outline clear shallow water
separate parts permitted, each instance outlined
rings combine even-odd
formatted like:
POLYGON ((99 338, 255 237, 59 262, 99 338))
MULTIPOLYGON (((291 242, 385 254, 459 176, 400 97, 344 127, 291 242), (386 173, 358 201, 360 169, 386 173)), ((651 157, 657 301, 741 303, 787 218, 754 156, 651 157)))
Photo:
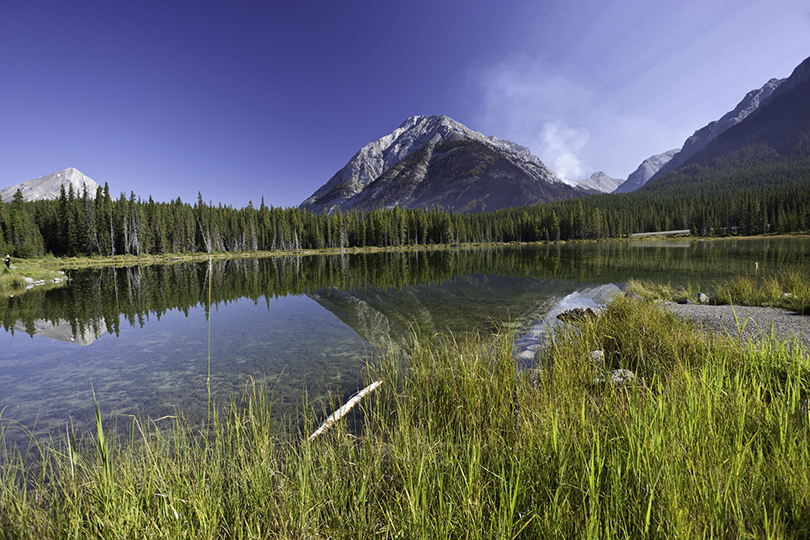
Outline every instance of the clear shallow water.
MULTIPOLYGON (((71 419, 84 424, 94 417, 93 391, 105 414, 147 414, 153 418, 176 413, 179 407, 193 418, 206 412, 208 396, 206 384, 208 373, 208 324, 204 305, 187 311, 171 310, 141 326, 121 325, 118 335, 104 333, 87 346, 37 335, 32 338, 25 334, 0 333, 0 347, 4 352, 0 361, 0 403, 7 408, 4 414, 30 427, 36 422, 38 432, 56 427, 71 419)), ((249 377, 266 378, 284 396, 297 395, 304 383, 323 388, 339 388, 343 382, 350 385, 359 381, 369 347, 361 337, 332 314, 306 296, 289 296, 258 305, 246 297, 214 309, 211 319, 211 388, 216 399, 239 393, 241 386, 249 377)))
POLYGON ((62 429, 69 420, 81 426, 93 422, 93 389, 104 415, 146 415, 156 418, 183 410, 191 420, 205 417, 207 404, 208 348, 210 330, 212 396, 220 402, 237 393, 249 378, 267 379, 281 405, 300 405, 304 387, 312 400, 330 391, 348 396, 364 384, 363 369, 384 349, 404 345, 414 323, 427 332, 490 330, 500 321, 533 321, 576 292, 633 278, 678 284, 697 283, 709 293, 714 283, 738 274, 767 275, 788 268, 810 270, 810 242, 806 239, 758 239, 715 242, 648 242, 510 247, 499 249, 457 250, 229 261, 195 264, 73 271, 68 287, 50 290, 34 290, 17 297, 0 299, 0 317, 5 331, 0 333, 0 405, 3 421, 13 420, 39 432, 62 429), (207 316, 209 270, 211 282, 210 322, 207 316))

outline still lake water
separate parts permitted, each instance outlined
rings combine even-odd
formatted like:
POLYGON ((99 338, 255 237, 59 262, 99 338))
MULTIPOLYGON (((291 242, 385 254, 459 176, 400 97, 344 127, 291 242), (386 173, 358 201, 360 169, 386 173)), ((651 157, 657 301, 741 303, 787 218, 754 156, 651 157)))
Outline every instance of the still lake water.
POLYGON ((68 286, 0 299, 0 411, 0 422, 20 424, 38 433, 65 428, 66 421, 85 427, 91 424, 94 412, 93 391, 104 414, 161 417, 182 410, 191 421, 206 416, 209 338, 212 395, 218 403, 239 392, 250 378, 268 381, 281 405, 300 405, 305 387, 311 401, 330 392, 346 397, 364 385, 364 369, 385 350, 406 344, 413 323, 426 332, 492 331, 500 321, 530 324, 546 313, 605 284, 622 285, 632 278, 675 284, 694 283, 710 294, 714 284, 738 274, 765 276, 791 268, 810 274, 810 238, 752 240, 631 242, 565 245, 515 246, 496 248, 234 260, 197 263, 70 271, 68 286))

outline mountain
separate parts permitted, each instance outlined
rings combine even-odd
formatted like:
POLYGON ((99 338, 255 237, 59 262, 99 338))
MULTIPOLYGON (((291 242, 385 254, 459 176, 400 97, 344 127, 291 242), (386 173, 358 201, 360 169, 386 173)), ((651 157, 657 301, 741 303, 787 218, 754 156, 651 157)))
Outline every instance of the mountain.
POLYGON ((43 319, 36 319, 30 322, 18 320, 14 327, 17 332, 28 333, 32 336, 36 335, 71 343, 75 343, 84 346, 90 345, 102 335, 106 333, 106 326, 102 325, 97 327, 90 325, 83 326, 83 329, 78 329, 75 333, 71 323, 63 319, 57 319, 56 322, 43 319))
POLYGON ((335 210, 389 208, 429 208, 435 206, 461 213, 479 212, 543 202, 550 202, 579 196, 584 193, 564 183, 525 147, 510 141, 484 136, 445 116, 414 116, 407 119, 392 133, 365 146, 323 186, 301 204, 302 208, 318 212, 329 212, 335 210))
POLYGON ((601 193, 612 193, 617 187, 623 183, 623 180, 611 178, 603 172, 598 171, 589 178, 575 181, 575 185, 581 189, 589 190, 601 193))
POLYGON ((508 321, 517 326, 536 317, 538 307, 553 304, 571 291, 571 282, 555 279, 540 279, 480 273, 469 273, 443 282, 390 288, 364 287, 360 289, 328 287, 312 291, 306 294, 346 324, 371 345, 383 349, 406 347, 413 335, 414 327, 427 334, 447 333, 459 334, 493 326, 493 321, 508 321))
POLYGON ((661 177, 683 165, 693 156, 704 148, 709 143, 723 133, 740 123, 757 110, 768 103, 775 92, 787 79, 770 79, 762 88, 748 92, 735 108, 716 121, 711 122, 697 131, 685 141, 681 149, 652 176, 648 181, 654 180, 661 177))
POLYGON ((678 153, 682 149, 674 149, 664 153, 655 155, 648 158, 632 173, 629 176, 627 180, 616 188, 612 193, 625 193, 633 191, 639 188, 645 184, 667 163, 671 160, 674 155, 678 153))
POLYGON ((57 199, 60 194, 60 188, 64 185, 67 193, 70 185, 73 185, 75 196, 81 196, 85 185, 90 197, 94 198, 99 185, 94 181, 73 167, 66 169, 11 186, 0 190, 0 200, 9 203, 18 189, 22 192, 23 200, 27 202, 44 199, 49 200, 57 199))
POLYGON ((677 168, 665 175, 666 166, 644 186, 645 190, 681 189, 685 185, 699 183, 704 192, 748 187, 810 181, 810 57, 796 68, 788 79, 780 81, 766 99, 761 99, 758 105, 743 118, 712 138, 677 168))

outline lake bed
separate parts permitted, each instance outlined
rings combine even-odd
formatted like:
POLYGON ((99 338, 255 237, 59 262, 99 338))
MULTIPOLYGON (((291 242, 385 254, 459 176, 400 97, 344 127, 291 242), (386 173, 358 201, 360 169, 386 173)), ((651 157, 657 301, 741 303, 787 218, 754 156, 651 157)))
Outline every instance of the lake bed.
POLYGON ((310 403, 329 395, 348 396, 364 386, 367 366, 386 351, 404 346, 415 328, 428 333, 492 332, 502 328, 504 321, 531 333, 532 325, 569 300, 605 286, 620 287, 631 278, 676 285, 697 284, 709 294, 713 284, 741 274, 763 277, 791 269, 810 269, 810 238, 754 238, 717 241, 662 241, 532 245, 481 248, 237 260, 68 271, 70 282, 64 288, 30 292, 0 301, 4 331, 0 335, 0 407, 3 421, 14 421, 38 433, 64 429, 65 424, 91 425, 94 413, 94 394, 105 416, 135 415, 156 418, 184 411, 192 422, 207 414, 209 368, 212 398, 223 403, 252 379, 266 380, 280 406, 301 406, 305 389, 310 403))

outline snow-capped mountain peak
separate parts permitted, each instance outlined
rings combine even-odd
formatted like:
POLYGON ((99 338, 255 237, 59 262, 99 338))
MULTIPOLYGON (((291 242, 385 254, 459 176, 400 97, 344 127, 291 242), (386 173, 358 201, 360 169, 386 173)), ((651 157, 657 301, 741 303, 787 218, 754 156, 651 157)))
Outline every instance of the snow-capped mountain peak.
MULTIPOLYGON (((342 169, 310 197, 302 203, 302 207, 318 211, 325 209, 401 205, 426 205, 425 192, 430 190, 432 203, 439 204, 436 199, 441 180, 436 175, 442 167, 437 160, 444 159, 464 145, 480 159, 492 163, 493 156, 497 155, 509 162, 511 173, 499 172, 504 178, 520 176, 553 185, 563 185, 559 178, 525 147, 511 141, 485 136, 444 115, 411 116, 391 133, 362 147, 342 169), (372 190, 366 189, 384 176, 389 184, 397 177, 396 197, 389 191, 384 197, 382 186, 378 185, 372 190), (429 175, 429 165, 434 174, 431 182, 417 189, 429 175), (406 176, 399 175, 403 168, 409 168, 406 176), (484 159, 482 152, 493 154, 484 159), (373 190, 376 196, 368 198, 373 190)), ((482 198, 483 183, 493 180, 483 172, 470 175, 475 166, 465 171, 441 169, 445 176, 463 172, 468 193, 458 198, 471 203, 482 198), (475 189, 469 187, 476 181, 475 189)), ((443 200, 448 207, 455 207, 443 200)))
POLYGON ((5 202, 10 202, 18 189, 22 192, 24 202, 28 201, 55 199, 59 197, 61 186, 65 186, 66 193, 72 184, 75 197, 81 197, 86 186, 89 198, 94 198, 99 184, 94 181, 75 168, 71 167, 66 169, 17 184, 0 190, 0 199, 5 202))

